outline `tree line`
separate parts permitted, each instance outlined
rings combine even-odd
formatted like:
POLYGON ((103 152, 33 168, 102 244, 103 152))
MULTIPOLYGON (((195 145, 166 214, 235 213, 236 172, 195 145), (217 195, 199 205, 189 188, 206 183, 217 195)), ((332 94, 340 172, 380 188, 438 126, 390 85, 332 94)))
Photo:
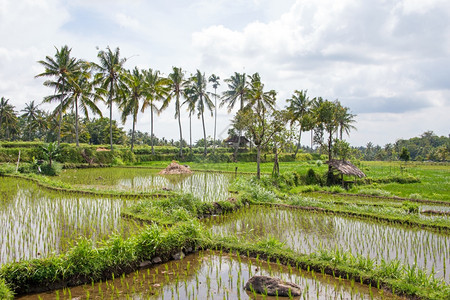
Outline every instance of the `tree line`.
MULTIPOLYGON (((53 91, 43 99, 42 103, 57 103, 53 112, 43 112, 34 101, 27 103, 22 115, 17 114, 8 99, 1 97, 0 112, 1 138, 8 140, 20 138, 25 140, 38 139, 49 141, 56 140, 59 144, 67 131, 75 132, 74 142, 78 147, 80 140, 87 140, 79 126, 86 128, 109 122, 109 143, 112 151, 114 143, 124 142, 121 131, 113 117, 113 106, 117 105, 121 114, 119 119, 124 124, 129 117, 132 121, 132 128, 130 134, 130 146, 132 151, 135 144, 138 113, 149 111, 151 120, 150 143, 153 154, 156 140, 154 133, 154 118, 174 102, 174 116, 179 126, 179 156, 183 157, 184 140, 181 119, 182 110, 186 109, 189 115, 190 126, 194 115, 201 120, 203 129, 204 155, 208 155, 205 114, 214 115, 214 132, 212 145, 216 145, 217 108, 225 106, 230 113, 239 104, 238 112, 232 121, 233 129, 229 132, 237 136, 238 141, 234 146, 237 153, 242 135, 249 137, 259 152, 269 145, 275 145, 277 149, 285 149, 288 143, 295 145, 294 156, 299 152, 302 132, 311 131, 312 143, 323 147, 331 157, 334 139, 342 140, 344 134, 355 128, 353 124, 355 115, 351 114, 348 108, 342 106, 338 100, 332 101, 325 100, 320 97, 309 99, 304 90, 296 90, 288 101, 288 105, 283 109, 276 108, 277 92, 273 90, 266 91, 258 72, 251 75, 236 73, 222 81, 228 86, 221 96, 216 93, 221 80, 215 73, 208 77, 198 70, 189 77, 181 67, 172 67, 171 73, 165 78, 158 70, 134 68, 130 70, 125 68, 126 58, 122 58, 119 48, 99 50, 96 63, 71 57, 71 48, 64 46, 56 50, 55 56, 46 56, 44 60, 38 62, 45 70, 35 78, 43 77, 47 79, 43 84, 53 91), (98 107, 99 102, 105 103, 108 109, 109 119, 98 107), (98 119, 90 119, 89 114, 96 115, 98 119), (208 90, 208 84, 212 85, 213 92, 208 90)), ((91 137, 100 133, 94 129, 87 132, 91 137)), ((192 149, 192 132, 190 127, 190 138, 189 145, 192 149)), ((101 133, 105 134, 103 127, 101 133)))

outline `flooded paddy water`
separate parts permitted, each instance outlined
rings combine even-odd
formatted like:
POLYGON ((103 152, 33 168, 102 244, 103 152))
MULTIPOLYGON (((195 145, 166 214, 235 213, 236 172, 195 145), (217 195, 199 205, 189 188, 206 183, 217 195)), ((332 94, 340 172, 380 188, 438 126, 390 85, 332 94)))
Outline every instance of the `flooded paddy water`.
POLYGON ((53 192, 41 189, 36 184, 23 180, 13 178, 3 177, 0 182, 0 192, 1 196, 0 203, 0 264, 21 260, 46 257, 53 253, 58 254, 68 249, 78 238, 83 237, 90 239, 96 244, 113 233, 118 233, 125 236, 129 235, 137 229, 135 222, 121 218, 120 213, 122 208, 130 204, 133 200, 112 199, 71 195, 67 193, 53 192))
POLYGON ((355 256, 360 255, 381 261, 399 260, 404 264, 427 269, 430 273, 434 271, 437 278, 443 278, 450 283, 450 236, 430 231, 386 224, 327 214, 314 213, 298 210, 259 206, 253 206, 232 214, 206 219, 204 223, 215 233, 221 235, 236 235, 245 240, 256 240, 270 236, 279 240, 297 252, 308 254, 323 249, 331 250, 338 249, 351 252, 355 256))
POLYGON ((226 200, 229 196, 228 189, 229 185, 235 177, 233 174, 206 172, 195 172, 192 174, 168 175, 158 175, 159 170, 144 168, 101 168, 97 169, 81 169, 65 170, 58 179, 62 181, 70 184, 74 187, 87 188, 93 188, 101 190, 111 190, 133 192, 151 192, 163 189, 163 188, 186 193, 191 193, 204 201, 213 201, 226 200))
POLYGON ((285 266, 275 263, 269 263, 256 259, 251 259, 214 251, 204 251, 195 254, 189 255, 180 261, 174 261, 134 272, 106 282, 84 285, 51 292, 25 296, 19 299, 103 299, 213 299, 262 299, 273 300, 278 298, 268 296, 256 295, 244 290, 244 286, 250 277, 257 275, 269 275, 300 285, 302 289, 302 295, 292 299, 402 299, 377 288, 359 284, 358 282, 335 278, 324 274, 299 270, 294 266, 285 266))

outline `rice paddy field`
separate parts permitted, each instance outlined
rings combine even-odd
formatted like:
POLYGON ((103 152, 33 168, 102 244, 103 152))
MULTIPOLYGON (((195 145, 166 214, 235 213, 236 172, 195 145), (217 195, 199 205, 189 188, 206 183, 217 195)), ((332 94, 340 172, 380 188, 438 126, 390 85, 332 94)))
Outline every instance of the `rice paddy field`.
POLYGON ((0 204, 0 265, 11 262, 36 258, 43 258, 66 251, 81 237, 89 239, 98 245, 112 234, 119 234, 127 237, 140 227, 133 221, 121 218, 120 213, 122 208, 127 206, 132 200, 113 199, 75 196, 65 193, 51 192, 38 188, 35 184, 20 179, 4 177, 0 181, 0 193, 2 197, 0 204))
POLYGON ((292 266, 284 266, 278 263, 270 263, 257 259, 252 259, 215 251, 203 251, 189 256, 180 261, 174 261, 146 269, 141 270, 101 283, 91 284, 23 297, 18 299, 41 299, 45 300, 56 299, 156 299, 262 299, 273 300, 282 298, 254 294, 243 288, 248 279, 255 275, 264 275, 273 276, 300 285, 303 289, 302 296, 292 299, 404 299, 382 290, 353 281, 298 269, 292 266))
POLYGON ((64 170, 59 177, 62 182, 67 183, 76 188, 104 190, 144 192, 152 192, 165 189, 186 193, 190 193, 204 201, 216 201, 225 200, 229 197, 228 187, 234 178, 234 175, 228 174, 205 172, 196 172, 192 174, 164 175, 158 175, 159 170, 147 168, 100 168, 96 169, 78 169, 64 170))
MULTIPOLYGON (((450 237, 449 232, 378 221, 374 218, 355 218, 343 214, 306 211, 283 207, 251 204, 234 212, 202 219, 202 230, 219 239, 230 237, 240 241, 254 243, 267 238, 276 240, 299 255, 310 255, 324 251, 331 251, 341 256, 350 255, 367 258, 375 264, 388 264, 414 272, 419 268, 450 285, 450 237)), ((273 299, 263 295, 255 295, 242 289, 245 282, 253 275, 271 275, 299 284, 304 291, 299 299, 402 299, 382 289, 348 280, 290 266, 220 251, 202 250, 179 260, 156 265, 104 281, 37 294, 21 295, 23 299, 273 299)), ((123 210, 136 204, 138 200, 118 197, 94 196, 42 188, 32 182, 12 177, 0 177, 0 266, 32 259, 47 259, 66 252, 83 239, 93 241, 93 247, 101 247, 113 236, 131 238, 149 225, 120 216, 123 210)), ((166 167, 168 162, 154 162, 143 166, 128 168, 123 167, 64 170, 57 180, 69 185, 73 189, 115 192, 156 192, 163 189, 192 194, 203 202, 224 201, 230 197, 229 189, 236 177, 235 171, 254 173, 255 163, 223 164, 192 164, 191 169, 198 170, 191 175, 161 176, 156 168, 166 167)), ((449 165, 434 165, 420 164, 407 166, 407 172, 422 179, 420 183, 404 184, 376 184, 369 187, 386 191, 395 196, 437 200, 443 203, 420 203, 417 218, 426 221, 448 224, 450 207, 449 165), (422 211, 433 211, 445 213, 440 215, 425 215, 422 211)), ((296 204, 320 207, 335 207, 379 214, 408 216, 401 201, 387 198, 383 199, 314 193, 308 193, 296 204)), ((364 163, 362 167, 364 172, 373 178, 389 176, 395 172, 406 172, 397 165, 364 163)), ((311 168, 322 172, 327 167, 311 162, 281 163, 282 171, 296 171, 300 174, 311 168)), ((298 196, 269 191, 281 203, 298 196)), ((262 167, 263 172, 270 172, 273 164, 265 163, 262 167)), ((251 176, 241 174, 245 179, 251 176)))
POLYGON ((259 206, 251 206, 236 213, 212 218, 205 220, 205 224, 216 234, 223 235, 234 235, 243 240, 257 241, 268 236, 273 237, 300 253, 310 254, 325 249, 351 253, 355 256, 368 257, 386 261, 398 260, 403 265, 415 266, 428 270, 430 274, 435 272, 437 277, 450 281, 448 266, 450 262, 450 236, 424 230, 420 230, 345 217, 320 213, 314 213, 297 210, 259 206))

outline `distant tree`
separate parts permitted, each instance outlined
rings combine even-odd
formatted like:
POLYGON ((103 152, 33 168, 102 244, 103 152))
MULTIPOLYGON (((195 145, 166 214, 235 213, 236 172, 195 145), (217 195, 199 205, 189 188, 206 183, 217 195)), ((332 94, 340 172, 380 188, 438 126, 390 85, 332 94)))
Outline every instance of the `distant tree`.
MULTIPOLYGON (((204 140, 206 141, 206 130, 205 125, 204 114, 205 108, 211 112, 211 116, 213 115, 212 110, 214 106, 206 90, 207 81, 204 73, 202 74, 198 69, 196 73, 190 80, 191 83, 189 89, 189 96, 196 99, 195 103, 196 103, 198 115, 198 118, 201 118, 202 122, 204 140)), ((207 143, 205 143, 204 148, 204 156, 208 155, 207 154, 207 143)))
POLYGON ((220 77, 215 75, 216 74, 212 74, 209 78, 208 81, 212 83, 213 84, 214 92, 213 97, 214 95, 214 110, 215 108, 214 115, 214 126, 213 145, 213 153, 214 153, 216 145, 216 138, 217 118, 217 89, 220 84, 219 79, 220 81, 220 77))
POLYGON ((112 116, 113 106, 113 102, 120 102, 118 98, 122 90, 124 90, 123 75, 123 66, 126 62, 126 58, 120 58, 120 49, 117 47, 113 52, 109 46, 104 50, 100 50, 97 56, 99 60, 99 64, 92 64, 98 73, 95 76, 95 81, 99 86, 97 90, 98 95, 101 96, 107 95, 107 105, 110 111, 109 121, 110 121, 109 127, 110 145, 111 152, 113 149, 113 120, 112 116))
POLYGON ((410 154, 407 148, 405 147, 403 147, 400 153, 399 157, 403 162, 404 160, 405 164, 410 160, 410 154))
POLYGON ((83 63, 82 61, 70 56, 71 49, 66 45, 58 49, 56 47, 56 53, 54 57, 46 56, 45 60, 38 61, 38 63, 45 67, 45 71, 35 76, 36 77, 54 77, 56 81, 47 80, 44 85, 55 88, 55 95, 52 99, 59 99, 59 104, 57 108, 59 117, 58 122, 58 145, 60 144, 61 136, 61 130, 63 107, 63 103, 66 97, 68 91, 68 87, 73 83, 73 79, 80 72, 83 63))
POLYGON ((307 125, 307 121, 310 121, 305 117, 308 115, 311 104, 311 100, 306 96, 307 91, 300 91, 296 90, 290 99, 286 99, 289 104, 287 107, 287 111, 289 112, 291 125, 293 123, 298 123, 299 128, 298 141, 296 149, 294 154, 294 158, 296 157, 301 145, 301 135, 307 125))
POLYGON ((154 147, 154 110, 159 116, 160 110, 156 104, 159 101, 161 101, 167 98, 169 90, 168 87, 168 79, 160 76, 160 72, 157 70, 153 70, 150 68, 147 70, 142 70, 145 78, 144 90, 145 88, 144 98, 141 110, 142 113, 148 108, 150 108, 151 122, 151 132, 150 136, 151 140, 151 150, 153 155, 155 154, 154 147))
POLYGON ((184 73, 182 69, 177 67, 173 67, 171 72, 168 77, 169 81, 168 85, 169 87, 169 94, 162 106, 161 110, 164 110, 169 104, 171 100, 175 98, 175 116, 178 120, 180 139, 179 148, 180 146, 179 155, 181 157, 183 157, 183 140, 182 135, 181 116, 180 118, 181 112, 181 106, 182 102, 180 101, 182 97, 184 97, 185 93, 185 89, 188 85, 189 81, 184 78, 184 73))
MULTIPOLYGON (((227 84, 228 90, 224 91, 222 96, 222 100, 220 106, 227 104, 227 107, 229 114, 231 111, 239 100, 240 106, 239 112, 243 110, 247 99, 248 86, 247 81, 247 77, 245 73, 242 74, 235 72, 236 73, 229 78, 224 80, 227 84)), ((235 147, 234 156, 234 160, 237 161, 237 155, 240 144, 241 134, 242 136, 242 131, 238 131, 238 139, 234 146, 235 147)))
POLYGON ((136 67, 131 71, 126 71, 123 79, 126 88, 122 89, 121 94, 122 92, 123 97, 121 103, 118 105, 122 112, 121 119, 123 125, 126 122, 127 116, 132 115, 132 123, 131 146, 131 151, 133 151, 134 146, 135 138, 134 134, 138 115, 141 104, 141 100, 145 94, 145 78, 143 73, 136 67))
POLYGON ((270 116, 274 109, 276 98, 276 92, 272 90, 268 92, 264 92, 264 85, 261 81, 259 74, 255 73, 249 77, 250 83, 247 96, 247 105, 241 110, 237 114, 233 121, 233 125, 239 130, 244 129, 248 131, 252 138, 252 140, 257 149, 257 177, 259 180, 261 172, 260 170, 261 154, 262 148, 270 142, 274 134, 279 131, 278 126, 285 126, 279 122, 269 122, 270 116))

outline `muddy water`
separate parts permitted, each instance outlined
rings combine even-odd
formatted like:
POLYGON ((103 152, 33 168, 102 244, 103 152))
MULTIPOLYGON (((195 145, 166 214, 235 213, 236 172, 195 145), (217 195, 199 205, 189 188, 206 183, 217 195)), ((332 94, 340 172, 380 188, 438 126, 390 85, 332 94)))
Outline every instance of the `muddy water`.
POLYGON ((228 187, 235 175, 229 174, 202 172, 195 172, 190 175, 185 174, 179 175, 157 175, 158 170, 139 168, 102 168, 100 169, 91 169, 65 170, 60 176, 60 180, 71 184, 76 187, 114 190, 132 192, 150 192, 160 190, 164 188, 172 190, 191 193, 204 201, 211 201, 226 200, 229 196, 228 187))
POLYGON ((0 200, 0 265, 9 262, 34 258, 40 258, 65 251, 79 238, 84 237, 90 239, 96 244, 114 232, 127 236, 137 228, 135 223, 120 217, 121 209, 134 200, 128 200, 88 197, 81 197, 60 193, 50 192, 41 189, 34 184, 23 180, 5 177, 0 181, 0 192, 2 196, 0 200))
POLYGON ((449 270, 447 269, 450 265, 450 236, 433 232, 356 219, 324 214, 277 208, 270 208, 259 206, 255 206, 241 210, 234 214, 212 218, 204 221, 214 233, 222 235, 236 235, 243 239, 250 240, 256 240, 273 236, 295 250, 300 253, 312 253, 322 248, 329 250, 338 249, 349 251, 354 255, 362 255, 379 261, 384 259, 389 261, 395 259, 399 260, 403 263, 411 266, 415 265, 428 270, 437 272, 436 276, 450 282, 449 270))
POLYGON ((209 251, 190 255, 179 261, 175 261, 138 271, 107 282, 92 284, 34 295, 25 296, 19 299, 139 299, 266 299, 271 300, 277 297, 265 297, 247 292, 242 288, 252 275, 271 275, 297 284, 302 287, 302 296, 293 299, 397 299, 393 295, 381 290, 343 279, 336 279, 330 276, 298 270, 294 267, 288 267, 272 263, 268 263, 255 259, 249 259, 223 253, 209 251))

